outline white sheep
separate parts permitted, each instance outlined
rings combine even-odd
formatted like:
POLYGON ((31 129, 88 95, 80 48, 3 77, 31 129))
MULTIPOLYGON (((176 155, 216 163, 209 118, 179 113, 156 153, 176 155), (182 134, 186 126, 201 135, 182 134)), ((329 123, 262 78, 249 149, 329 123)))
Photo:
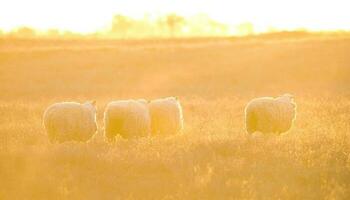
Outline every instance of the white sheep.
POLYGON ((120 135, 124 138, 129 138, 142 137, 149 136, 150 132, 150 117, 148 108, 147 101, 143 99, 137 100, 125 100, 113 101, 108 104, 105 110, 104 115, 105 135, 109 141, 113 141, 116 135, 120 135))
POLYGON ((183 129, 183 115, 182 108, 180 104, 180 103, 176 97, 167 97, 167 98, 152 100, 149 104, 149 108, 151 119, 151 131, 152 135, 171 135, 177 133, 183 129))
POLYGON ((249 133, 259 132, 264 133, 271 133, 280 134, 289 130, 291 127, 296 116, 296 105, 293 100, 293 96, 289 94, 286 94, 276 98, 266 97, 256 98, 249 102, 245 109, 246 130, 249 133))
POLYGON ((77 141, 86 142, 95 134, 97 130, 95 101, 87 102, 82 104, 74 102, 68 102, 56 103, 48 107, 45 112, 43 118, 43 123, 47 132, 50 142, 55 143, 57 142, 60 143, 67 141, 77 141))

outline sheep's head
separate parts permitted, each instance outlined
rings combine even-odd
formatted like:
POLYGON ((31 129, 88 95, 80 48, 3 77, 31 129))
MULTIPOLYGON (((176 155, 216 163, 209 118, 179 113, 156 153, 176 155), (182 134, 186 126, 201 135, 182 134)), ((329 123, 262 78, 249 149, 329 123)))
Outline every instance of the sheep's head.
POLYGON ((178 102, 179 100, 180 99, 176 96, 174 96, 165 98, 166 99, 178 102))
POLYGON ((143 104, 146 105, 151 101, 144 99, 137 99, 138 102, 143 104))
POLYGON ((287 93, 287 94, 282 95, 276 98, 276 100, 281 102, 285 102, 289 104, 292 111, 291 114, 291 118, 294 120, 296 116, 296 107, 297 107, 295 102, 294 101, 294 96, 290 94, 287 93))
POLYGON ((93 121, 94 121, 92 128, 92 129, 94 132, 97 131, 97 127, 98 129, 96 122, 96 111, 97 113, 96 101, 94 100, 92 101, 88 101, 83 104, 88 110, 90 113, 91 111, 91 115, 89 116, 91 116, 93 121))
POLYGON ((276 98, 277 100, 287 102, 294 103, 294 96, 291 94, 288 93, 284 94, 280 96, 279 96, 276 98))
POLYGON ((89 110, 93 111, 95 114, 97 109, 96 105, 96 101, 94 100, 91 101, 88 101, 84 103, 85 106, 89 108, 89 110))

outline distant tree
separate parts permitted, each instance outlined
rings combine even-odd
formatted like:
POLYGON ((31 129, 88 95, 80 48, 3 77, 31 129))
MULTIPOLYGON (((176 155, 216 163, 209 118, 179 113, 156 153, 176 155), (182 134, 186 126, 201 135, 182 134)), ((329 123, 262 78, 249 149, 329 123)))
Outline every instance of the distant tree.
POLYGON ((239 35, 250 35, 254 34, 254 27, 252 23, 247 22, 245 23, 239 24, 237 27, 237 31, 239 35))
POLYGON ((17 30, 15 30, 14 34, 16 37, 27 38, 31 38, 35 37, 36 33, 34 29, 27 27, 22 27, 18 28, 17 30))
POLYGON ((222 23, 220 23, 211 19, 209 19, 208 22, 208 26, 210 27, 210 31, 209 34, 212 35, 228 35, 229 33, 229 27, 226 25, 222 23))
POLYGON ((111 30, 113 34, 115 34, 119 35, 124 38, 125 37, 126 37, 129 30, 132 26, 133 21, 129 18, 125 16, 121 15, 117 15, 113 17, 112 24, 112 30, 111 30))
POLYGON ((67 39, 74 39, 83 38, 84 36, 84 35, 76 33, 70 31, 67 31, 63 32, 63 37, 67 39))
POLYGON ((174 37, 176 32, 180 29, 181 29, 185 22, 186 21, 184 17, 174 14, 170 14, 165 17, 166 23, 167 26, 170 32, 171 37, 174 37))
POLYGON ((48 34, 46 35, 50 38, 56 38, 60 37, 60 31, 56 29, 49 29, 46 34, 48 34))
POLYGON ((217 36, 228 35, 229 33, 229 26, 225 24, 221 23, 210 18, 207 14, 202 14, 202 13, 193 16, 189 18, 186 18, 186 34, 192 36, 217 36))
POLYGON ((275 27, 271 26, 270 25, 267 29, 267 33, 275 33, 281 31, 275 27))

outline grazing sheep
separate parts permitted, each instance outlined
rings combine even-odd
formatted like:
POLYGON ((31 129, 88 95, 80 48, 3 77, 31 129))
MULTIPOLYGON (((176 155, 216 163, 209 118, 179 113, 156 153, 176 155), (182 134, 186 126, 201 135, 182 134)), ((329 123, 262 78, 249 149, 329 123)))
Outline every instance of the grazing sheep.
POLYGON ((143 99, 137 100, 122 100, 110 102, 107 106, 104 113, 105 135, 109 141, 113 141, 116 135, 119 134, 124 138, 128 138, 149 136, 150 132, 150 118, 149 111, 147 105, 147 101, 143 99))
POLYGON ((292 125, 296 115, 296 105, 293 100, 293 96, 289 94, 286 94, 276 98, 266 97, 256 98, 249 102, 245 109, 246 129, 248 133, 253 133, 257 131, 263 133, 273 133, 280 134, 289 130, 292 125))
POLYGON ((82 104, 74 102, 68 102, 56 103, 48 107, 45 112, 43 118, 43 123, 47 132, 49 139, 51 143, 61 143, 67 141, 77 141, 86 142, 95 134, 97 130, 95 101, 82 104))
POLYGON ((154 100, 149 103, 149 108, 151 119, 151 131, 152 135, 171 135, 176 133, 182 130, 183 128, 183 117, 182 108, 177 98, 175 97, 167 97, 169 98, 158 99, 154 100))

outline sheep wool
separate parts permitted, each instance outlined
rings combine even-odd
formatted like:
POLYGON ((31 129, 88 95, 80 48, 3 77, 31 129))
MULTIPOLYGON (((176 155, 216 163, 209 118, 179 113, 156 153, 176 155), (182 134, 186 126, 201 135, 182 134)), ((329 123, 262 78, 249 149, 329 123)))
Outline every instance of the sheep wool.
POLYGON ((248 133, 252 133, 256 132, 280 134, 289 130, 294 122, 296 115, 296 105, 293 99, 293 96, 289 94, 286 94, 276 98, 268 97, 263 97, 254 99, 247 104, 245 111, 246 129, 248 133))
POLYGON ((137 100, 125 100, 113 101, 108 104, 105 110, 104 114, 105 136, 109 141, 113 141, 117 134, 124 138, 129 138, 142 137, 149 136, 150 132, 150 117, 148 108, 147 101, 143 99, 137 100))
POLYGON ((152 135, 171 135, 175 134, 179 132, 183 129, 183 115, 182 108, 180 103, 176 97, 166 97, 168 98, 158 99, 154 100, 149 103, 149 107, 151 119, 151 129, 152 135))
POLYGON ((48 107, 45 112, 43 118, 43 123, 51 143, 60 143, 68 141, 75 141, 86 142, 95 134, 97 130, 95 101, 91 102, 87 102, 82 104, 74 102, 68 102, 56 103, 48 107))

